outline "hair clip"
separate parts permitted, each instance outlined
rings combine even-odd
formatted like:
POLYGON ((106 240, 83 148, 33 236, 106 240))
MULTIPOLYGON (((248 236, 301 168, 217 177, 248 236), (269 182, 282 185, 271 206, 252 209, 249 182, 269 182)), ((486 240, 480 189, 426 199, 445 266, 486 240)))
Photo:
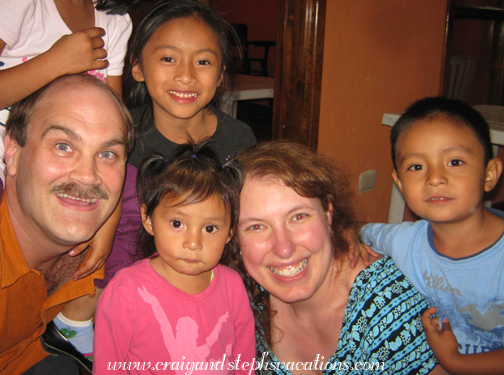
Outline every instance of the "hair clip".
POLYGON ((193 153, 192 158, 196 158, 195 159, 198 157, 194 154, 193 153))
POLYGON ((234 152, 230 154, 229 154, 225 160, 225 164, 226 163, 231 159, 234 158, 237 154, 238 153, 234 152))

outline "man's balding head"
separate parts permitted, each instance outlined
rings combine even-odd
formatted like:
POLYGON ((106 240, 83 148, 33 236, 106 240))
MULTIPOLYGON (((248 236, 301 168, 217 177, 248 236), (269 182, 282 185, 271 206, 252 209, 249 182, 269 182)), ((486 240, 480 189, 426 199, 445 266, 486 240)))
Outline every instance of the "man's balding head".
POLYGON ((61 77, 38 90, 19 102, 12 106, 9 117, 6 123, 6 132, 10 134, 12 138, 16 140, 22 148, 26 142, 27 132, 28 126, 39 104, 43 105, 44 96, 51 95, 51 92, 62 90, 69 87, 75 87, 82 88, 88 85, 94 86, 99 89, 107 93, 115 102, 124 120, 125 125, 127 129, 127 155, 132 150, 134 142, 134 131, 132 119, 125 105, 109 87, 92 76, 85 74, 76 74, 61 77))

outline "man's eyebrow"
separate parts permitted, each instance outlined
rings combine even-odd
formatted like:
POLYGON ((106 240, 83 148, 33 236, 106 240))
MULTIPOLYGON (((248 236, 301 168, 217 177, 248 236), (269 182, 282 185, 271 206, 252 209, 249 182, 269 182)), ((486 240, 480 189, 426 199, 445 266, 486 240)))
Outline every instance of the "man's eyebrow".
POLYGON ((106 148, 112 147, 116 145, 120 145, 126 148, 126 140, 123 138, 116 138, 109 140, 101 144, 101 148, 105 149, 106 148))
POLYGON ((68 128, 61 125, 53 124, 51 124, 43 133, 41 137, 42 140, 46 135, 52 131, 62 131, 72 139, 78 141, 82 141, 82 138, 76 133, 72 130, 68 128))

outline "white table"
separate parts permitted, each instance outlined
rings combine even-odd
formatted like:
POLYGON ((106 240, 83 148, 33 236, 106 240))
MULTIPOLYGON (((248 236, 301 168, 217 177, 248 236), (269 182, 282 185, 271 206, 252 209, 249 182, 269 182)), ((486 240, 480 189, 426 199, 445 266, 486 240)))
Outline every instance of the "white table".
MULTIPOLYGON (((498 150, 498 146, 504 146, 504 106, 488 105, 476 105, 472 107, 481 113, 490 126, 491 140, 494 146, 493 151, 496 157, 498 150)), ((404 199, 396 184, 393 182, 388 218, 388 223, 399 223, 403 221, 405 205, 404 199)), ((382 120, 382 125, 393 126, 400 117, 402 113, 384 113, 382 120)))
POLYGON ((222 110, 236 119, 237 107, 237 101, 244 100, 256 100, 274 98, 274 78, 268 77, 237 74, 235 85, 233 92, 224 94, 222 110))

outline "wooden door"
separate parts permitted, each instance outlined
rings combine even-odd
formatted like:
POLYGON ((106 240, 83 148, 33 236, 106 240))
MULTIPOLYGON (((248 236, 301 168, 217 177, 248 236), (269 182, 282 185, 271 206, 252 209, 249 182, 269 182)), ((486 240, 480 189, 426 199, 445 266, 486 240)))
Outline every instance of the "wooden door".
POLYGON ((313 149, 317 149, 321 88, 326 0, 279 0, 278 7, 277 56, 276 60, 274 114, 273 125, 273 139, 293 138, 307 145, 313 149))

